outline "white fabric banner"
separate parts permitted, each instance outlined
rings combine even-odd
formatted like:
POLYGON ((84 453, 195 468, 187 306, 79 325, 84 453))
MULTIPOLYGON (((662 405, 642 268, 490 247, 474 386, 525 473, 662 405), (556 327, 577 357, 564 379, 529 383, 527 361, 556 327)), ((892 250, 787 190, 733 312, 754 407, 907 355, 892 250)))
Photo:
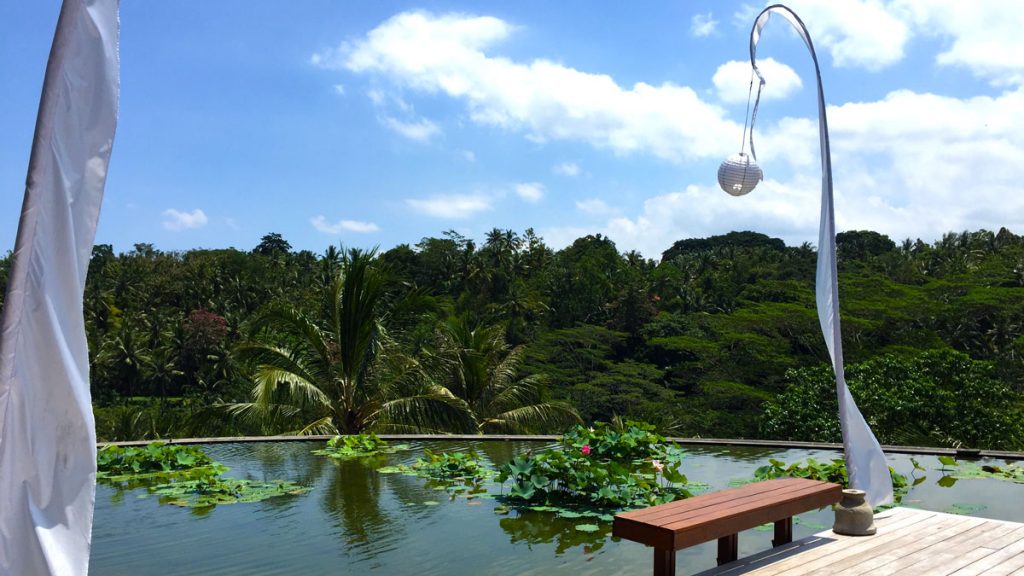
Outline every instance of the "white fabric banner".
MULTIPOLYGON (((822 171, 822 197, 816 277, 816 298, 818 317, 836 376, 837 393, 845 456, 851 487, 866 491, 866 500, 874 507, 891 502, 893 498, 893 490, 887 462, 878 442, 859 410, 849 390, 845 380, 840 322, 836 254, 832 173, 825 103, 818 62, 809 33, 800 18, 784 5, 773 5, 763 10, 756 19, 751 32, 750 47, 751 63, 762 85, 764 80, 756 66, 756 47, 762 31, 773 13, 782 16, 794 27, 805 43, 814 61, 818 93, 820 147, 822 171)), ((753 139, 751 127, 751 150, 753 139)))
POLYGON ((0 340, 0 575, 82 575, 88 571, 95 490, 96 442, 89 384, 89 365, 83 313, 83 294, 116 125, 119 89, 118 0, 64 0, 47 66, 27 177, 27 183, 3 313, 0 340))

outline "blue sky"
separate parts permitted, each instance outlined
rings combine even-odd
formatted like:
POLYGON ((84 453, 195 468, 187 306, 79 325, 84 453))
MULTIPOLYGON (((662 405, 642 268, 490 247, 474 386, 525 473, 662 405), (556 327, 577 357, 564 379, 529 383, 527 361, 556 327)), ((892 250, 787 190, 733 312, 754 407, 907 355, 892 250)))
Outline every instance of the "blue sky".
MULTIPOLYGON (((453 229, 476 240, 492 228, 533 229, 557 248, 586 233, 606 233, 624 250, 636 249, 653 258, 677 239, 749 229, 780 237, 791 243, 816 242, 820 184, 813 69, 801 42, 779 18, 769 23, 757 52, 768 80, 754 138, 766 181, 747 197, 731 198, 716 188, 716 169, 723 158, 739 150, 747 95, 749 29, 762 4, 718 1, 610 2, 397 2, 127 0, 121 3, 121 113, 97 240, 123 251, 142 241, 166 250, 226 247, 253 248, 267 232, 279 232, 297 248, 322 252, 329 244, 390 247, 453 229)), ((934 240, 949 231, 1007 228, 1024 233, 1024 87, 1024 18, 1013 2, 937 0, 799 0, 788 3, 804 18, 819 51, 832 131, 838 228, 879 230, 895 238, 934 240)), ((59 1, 6 2, 0 17, 0 248, 13 247, 39 93, 59 1)))

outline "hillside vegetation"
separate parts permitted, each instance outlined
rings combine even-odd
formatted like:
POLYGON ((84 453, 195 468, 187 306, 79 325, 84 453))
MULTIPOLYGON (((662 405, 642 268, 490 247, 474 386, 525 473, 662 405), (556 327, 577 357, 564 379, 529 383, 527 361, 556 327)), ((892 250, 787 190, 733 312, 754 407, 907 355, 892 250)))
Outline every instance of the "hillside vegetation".
MULTIPOLYGON (((151 438, 199 434, 258 434, 291 431, 559 431, 572 421, 608 421, 615 416, 649 421, 665 434, 712 437, 753 437, 832 441, 839 439, 834 385, 814 308, 815 250, 748 231, 676 242, 657 261, 619 250, 606 236, 586 236, 555 252, 533 233, 494 229, 481 245, 452 231, 383 252, 328 247, 323 254, 293 250, 279 234, 268 234, 251 252, 232 249, 165 252, 145 243, 122 255, 101 244, 94 249, 84 298, 98 431, 103 439, 151 438)), ((875 232, 855 231, 837 235, 844 348, 850 386, 882 442, 1023 449, 1024 239, 1005 230, 950 233, 934 244, 908 240, 898 244, 875 232)), ((10 257, 0 261, 0 278, 5 284, 10 257)))

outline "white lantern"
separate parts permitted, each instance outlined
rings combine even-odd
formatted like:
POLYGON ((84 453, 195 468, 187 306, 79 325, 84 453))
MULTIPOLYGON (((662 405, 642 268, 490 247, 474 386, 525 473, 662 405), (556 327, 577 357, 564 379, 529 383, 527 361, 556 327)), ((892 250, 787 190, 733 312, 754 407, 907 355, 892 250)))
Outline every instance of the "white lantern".
POLYGON ((752 191, 763 178, 763 172, 750 155, 742 152, 730 156, 720 166, 718 172, 718 181, 723 190, 733 196, 742 196, 752 191))

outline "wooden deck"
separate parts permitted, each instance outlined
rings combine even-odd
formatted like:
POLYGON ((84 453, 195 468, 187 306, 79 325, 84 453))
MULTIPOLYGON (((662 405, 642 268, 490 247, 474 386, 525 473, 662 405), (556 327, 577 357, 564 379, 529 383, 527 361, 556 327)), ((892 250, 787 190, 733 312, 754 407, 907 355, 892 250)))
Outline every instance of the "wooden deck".
POLYGON ((1001 575, 1024 576, 1024 524, 904 508, 895 508, 876 515, 877 535, 868 537, 853 537, 837 535, 828 530, 807 538, 703 572, 699 576, 747 575, 756 576, 783 575, 787 576, 812 575, 923 575, 990 576, 1001 575))

